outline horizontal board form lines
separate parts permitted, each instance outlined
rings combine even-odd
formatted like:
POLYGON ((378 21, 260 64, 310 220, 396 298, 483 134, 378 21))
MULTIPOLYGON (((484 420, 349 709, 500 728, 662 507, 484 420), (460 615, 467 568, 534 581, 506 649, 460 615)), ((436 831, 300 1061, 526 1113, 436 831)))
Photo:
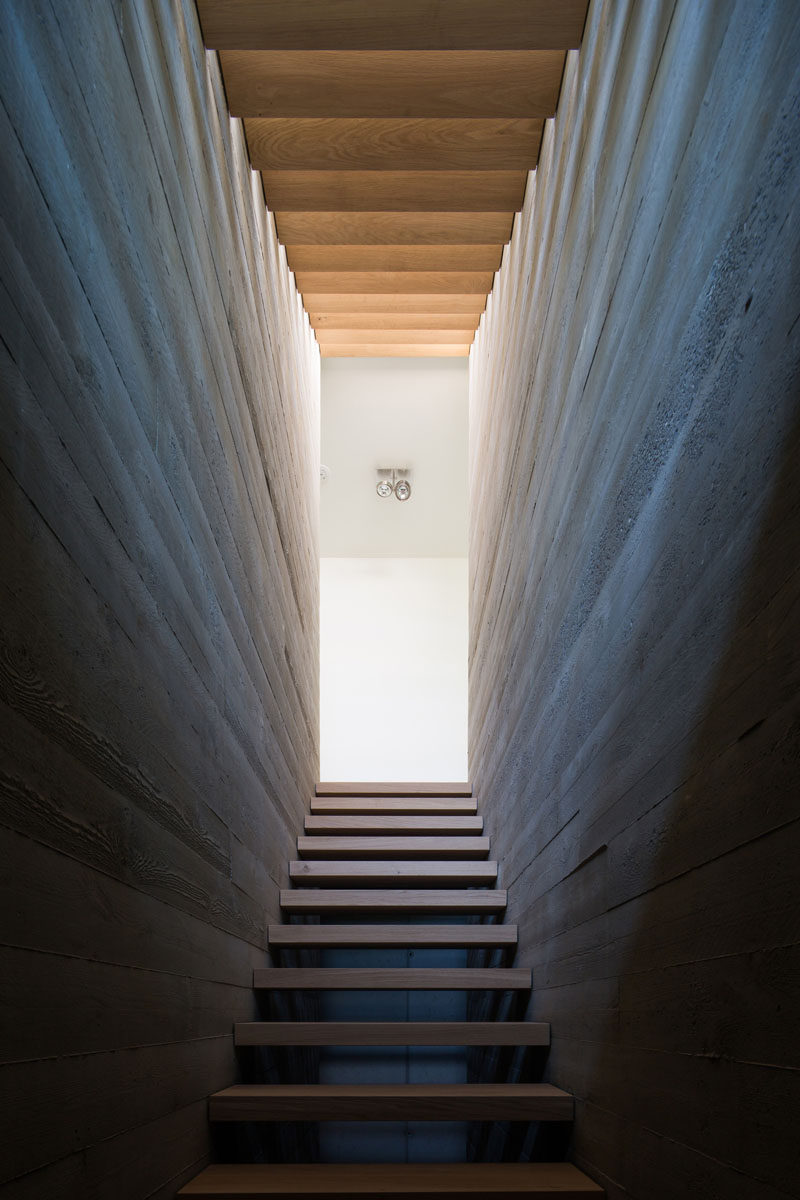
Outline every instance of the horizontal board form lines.
POLYGON ((479 293, 419 293, 409 294, 385 293, 328 293, 318 294, 306 292, 304 298, 307 311, 316 314, 330 314, 361 311, 371 314, 419 314, 424 313, 454 315, 465 313, 478 317, 484 312, 487 297, 479 293))
POLYGON ((298 854, 304 858, 403 858, 437 859, 454 858, 484 858, 488 856, 490 848, 489 836, 443 837, 343 837, 334 835, 325 837, 300 836, 297 840, 298 854))
POLYGON ((398 343, 376 342, 377 343, 333 344, 324 343, 320 345, 320 358, 379 357, 429 357, 433 358, 456 357, 469 357, 470 344, 454 343, 398 343))
POLYGON ((352 118, 365 117, 524 118, 553 116, 557 103, 566 54, 561 50, 441 51, 398 52, 384 51, 309 51, 233 50, 220 53, 230 112, 234 117, 323 117, 352 118))
POLYGON ((536 164, 543 130, 543 119, 478 119, 408 118, 277 118, 245 118, 245 127, 252 165, 255 170, 409 170, 414 171, 467 170, 472 171, 529 170, 536 164))
POLYGON ((516 1200, 520 1196, 551 1200, 582 1200, 586 1197, 602 1197, 606 1192, 570 1163, 475 1163, 403 1163, 382 1164, 333 1164, 325 1163, 212 1165, 179 1191, 178 1197, 203 1197, 208 1200, 345 1200, 351 1197, 367 1197, 371 1200, 404 1200, 409 1197, 425 1200, 440 1196, 455 1200, 516 1200))
POLYGON ((439 330, 420 327, 406 330, 368 330, 352 329, 328 331, 316 330, 317 341, 321 347, 333 347, 347 345, 401 345, 416 342, 421 344, 438 345, 470 345, 474 337, 474 330, 439 330))
POLYGON ((286 1084, 282 1085, 235 1085, 209 1097, 209 1116, 212 1121, 378 1120, 512 1120, 519 1121, 542 1120, 569 1121, 573 1115, 573 1097, 549 1084, 475 1084, 315 1085, 286 1084))
POLYGON ((464 816, 444 814, 410 815, 386 812, 374 814, 356 813, 347 815, 339 813, 325 814, 313 814, 305 817, 304 827, 307 834, 372 834, 386 836, 393 834, 415 834, 464 836, 468 834, 478 836, 483 832, 483 818, 477 815, 464 816))
POLYGON ((338 0, 333 12, 329 0, 276 0, 255 4, 250 0, 199 0, 198 8, 205 45, 218 50, 414 50, 569 49, 579 47, 589 0, 494 0, 403 0, 402 6, 395 0, 338 0))
POLYGON ((495 883, 498 872, 497 863, 492 861, 421 861, 396 859, 371 861, 316 860, 292 860, 289 865, 289 877, 297 886, 372 887, 412 886, 427 887, 440 885, 451 886, 481 886, 495 883))
POLYGON ((513 217, 512 212, 456 211, 425 212, 379 211, 347 212, 326 210, 322 211, 274 211, 277 234, 283 244, 322 245, 426 245, 507 244, 511 236, 513 217))
POLYGON ((345 333, 349 336, 354 331, 379 333, 381 332, 424 329, 429 332, 436 330, 461 332, 466 330, 473 336, 479 322, 479 314, 421 314, 309 313, 310 322, 318 339, 321 333, 345 333))
POLYGON ((389 245, 359 246, 341 245, 319 246, 305 244, 286 246, 288 266, 294 272, 363 271, 495 271, 499 269, 503 245, 457 245, 447 246, 389 245))
POLYGON ((550 1025, 542 1022, 424 1022, 420 1021, 398 1022, 352 1022, 346 1021, 288 1022, 239 1022, 234 1027, 235 1045, 348 1046, 548 1046, 550 1041, 550 1025))
POLYGON ((280 908, 287 913, 346 912, 379 914, 388 913, 453 913, 492 914, 504 911, 507 904, 506 890, 456 889, 391 889, 321 889, 301 888, 280 891, 280 908))
POLYGON ((254 969, 253 984, 255 989, 346 990, 428 990, 432 991, 455 990, 529 990, 531 986, 531 971, 524 968, 303 968, 276 967, 254 969))
POLYGON ((437 926, 405 924, 401 925, 308 925, 276 925, 268 927, 268 943, 270 948, 367 947, 438 948, 498 948, 517 947, 517 927, 513 925, 456 924, 437 926))
POLYGON ((470 171, 458 170, 416 171, 392 169, 367 171, 345 170, 312 171, 308 170, 261 171, 267 205, 274 210, 369 212, 495 212, 509 215, 521 209, 528 177, 526 171, 470 171))

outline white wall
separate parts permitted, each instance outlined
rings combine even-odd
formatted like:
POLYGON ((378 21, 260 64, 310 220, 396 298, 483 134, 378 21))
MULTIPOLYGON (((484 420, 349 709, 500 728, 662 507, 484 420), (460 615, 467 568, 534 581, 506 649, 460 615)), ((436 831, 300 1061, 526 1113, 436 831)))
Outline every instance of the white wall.
POLYGON ((321 778, 325 780, 463 780, 467 778, 467 558, 322 558, 321 563, 321 778))
POLYGON ((322 557, 459 557, 467 555, 468 372, 466 359, 341 359, 322 360, 321 458, 331 472, 321 491, 320 524, 322 557), (380 499, 375 492, 377 466, 407 468, 411 471, 412 499, 405 504, 380 499))

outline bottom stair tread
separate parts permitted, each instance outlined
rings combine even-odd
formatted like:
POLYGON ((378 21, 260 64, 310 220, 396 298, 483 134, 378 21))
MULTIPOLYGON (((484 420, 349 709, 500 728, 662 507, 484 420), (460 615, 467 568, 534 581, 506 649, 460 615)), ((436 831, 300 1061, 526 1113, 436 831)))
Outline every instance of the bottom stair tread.
POLYGON ((378 1200, 399 1200, 411 1196, 419 1200, 429 1197, 482 1197, 486 1200, 504 1200, 525 1195, 562 1200, 604 1196, 604 1190, 570 1163, 498 1163, 402 1164, 299 1164, 216 1165, 210 1167, 179 1191, 178 1196, 244 1200, 268 1197, 272 1200, 295 1200, 306 1197, 316 1200, 339 1200, 347 1196, 374 1197, 378 1200))

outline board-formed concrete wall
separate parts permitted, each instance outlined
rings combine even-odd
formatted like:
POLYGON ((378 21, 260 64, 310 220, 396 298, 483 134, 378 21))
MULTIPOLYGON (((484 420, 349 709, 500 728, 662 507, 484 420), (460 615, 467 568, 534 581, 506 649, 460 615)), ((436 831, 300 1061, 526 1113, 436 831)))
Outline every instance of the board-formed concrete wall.
POLYGON ((578 1097, 573 1156, 617 1198, 767 1200, 797 1195, 798 819, 798 482, 800 127, 800 6, 780 0, 610 0, 592 4, 582 51, 570 55, 560 104, 474 349, 471 366, 471 772, 510 894, 509 919, 521 924, 520 963, 533 967, 532 1017, 553 1022, 548 1077, 578 1097))
POLYGON ((278 916, 277 893, 317 770, 317 642, 318 356, 246 155, 240 123, 230 122, 215 57, 205 55, 191 0, 13 0, 0 6, 0 307, 2 394, 0 693, 3 749, 0 776, 0 940, 3 944, 2 1185, 3 1197, 169 1197, 209 1152, 206 1094, 235 1079, 232 1021, 253 1016, 252 966, 264 962, 265 924, 278 916))

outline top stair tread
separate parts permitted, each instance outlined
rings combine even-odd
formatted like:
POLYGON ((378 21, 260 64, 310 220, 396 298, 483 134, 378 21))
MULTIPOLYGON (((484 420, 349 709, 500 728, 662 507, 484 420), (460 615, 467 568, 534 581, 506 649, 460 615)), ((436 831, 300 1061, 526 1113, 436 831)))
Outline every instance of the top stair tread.
POLYGON ((364 836, 348 837, 340 835, 326 836, 298 836, 297 841, 298 855, 303 858, 378 859, 445 859, 486 858, 491 850, 489 837, 477 836, 441 836, 437 837, 417 836, 364 836))
POLYGON ((331 912, 336 913, 372 913, 378 915, 388 913, 476 913, 487 914, 503 912, 507 904, 506 890, 472 889, 354 889, 301 887, 280 892, 280 907, 284 912, 297 913, 331 912))
POLYGON ((314 885, 347 887, 372 886, 477 886, 493 884, 497 880, 498 869, 496 861, 465 860, 420 860, 380 859, 373 860, 302 859, 289 862, 289 878, 298 886, 314 885))
POLYGON ((477 811, 477 802, 470 798, 451 798, 391 796, 365 796, 323 796, 312 799, 310 809, 312 814, 332 813, 339 814, 361 813, 368 814, 382 814, 391 813, 411 815, 420 814, 476 815, 477 811))
POLYGON ((423 814, 385 813, 373 814, 318 814, 305 816, 305 834, 310 835, 337 835, 360 836, 366 835, 391 836, 411 835, 466 836, 480 836, 483 831, 483 819, 476 815, 423 814))
POLYGON ((521 1196, 532 1196, 544 1200, 580 1200, 584 1197, 603 1197, 605 1191, 570 1163, 497 1163, 281 1164, 211 1165, 178 1192, 178 1197, 204 1197, 208 1200, 254 1200, 265 1196, 273 1200, 344 1200, 350 1196, 400 1200, 404 1197, 428 1197, 440 1195, 456 1200, 465 1197, 501 1200, 521 1196))
POLYGON ((519 938, 516 925, 460 924, 446 925, 389 925, 385 924, 351 925, 290 924, 268 926, 268 941, 270 946, 278 948, 353 947, 452 948, 466 947, 489 948, 515 947, 519 938))
POLYGON ((315 796, 386 797, 472 797, 472 786, 467 782, 340 782, 317 782, 315 790, 315 796))

